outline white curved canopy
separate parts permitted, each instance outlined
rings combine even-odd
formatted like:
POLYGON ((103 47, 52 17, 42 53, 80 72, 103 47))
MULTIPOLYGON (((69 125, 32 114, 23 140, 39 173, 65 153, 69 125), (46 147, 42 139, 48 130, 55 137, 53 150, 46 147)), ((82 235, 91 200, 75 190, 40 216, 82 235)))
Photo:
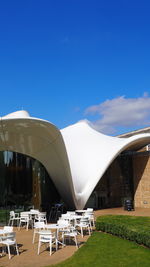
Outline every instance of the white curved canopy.
POLYGON ((58 190, 61 195, 68 205, 81 209, 84 207, 94 188, 103 175, 106 170, 115 158, 123 151, 129 149, 133 149, 135 150, 150 143, 150 134, 140 134, 127 138, 110 137, 96 131, 85 122, 80 122, 65 128, 59 131, 53 124, 47 121, 30 117, 26 111, 17 111, 1 118, 0 129, 0 151, 8 150, 26 154, 40 161, 44 165, 58 190))

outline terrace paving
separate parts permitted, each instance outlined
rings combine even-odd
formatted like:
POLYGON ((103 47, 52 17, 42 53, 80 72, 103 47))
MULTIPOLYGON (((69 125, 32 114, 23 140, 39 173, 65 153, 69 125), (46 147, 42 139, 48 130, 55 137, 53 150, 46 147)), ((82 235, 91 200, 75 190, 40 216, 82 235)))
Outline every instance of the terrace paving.
MULTIPOLYGON (((36 244, 32 244, 33 230, 29 228, 29 232, 22 228, 19 232, 16 227, 16 229, 14 229, 16 232, 17 242, 19 246, 19 250, 20 254, 19 256, 13 254, 11 260, 8 259, 8 255, 3 255, 5 256, 0 257, 0 267, 35 267, 33 266, 38 267, 49 266, 65 260, 70 257, 77 251, 75 246, 73 242, 72 244, 62 248, 61 245, 57 252, 56 253, 54 248, 52 256, 49 256, 49 251, 45 250, 45 246, 42 246, 40 255, 37 255, 37 247, 38 243, 36 238, 35 243, 36 244)), ((107 209, 99 210, 95 211, 95 217, 107 214, 116 214, 142 216, 150 216, 150 209, 143 208, 136 208, 135 211, 126 211, 125 212, 123 208, 115 208, 111 209, 107 209)), ((85 243, 89 236, 85 235, 84 238, 78 237, 78 240, 80 244, 80 246, 85 243)))
MULTIPOLYGON (((19 232, 18 229, 14 227, 14 231, 16 232, 16 237, 17 243, 19 247, 19 256, 12 254, 12 258, 9 260, 7 255, 6 254, 0 257, 0 267, 31 267, 35 266, 36 267, 48 266, 65 260, 73 255, 75 251, 77 251, 76 247, 73 240, 69 245, 63 247, 60 245, 58 250, 56 252, 55 250, 55 246, 54 244, 53 251, 53 252, 51 256, 49 254, 49 250, 46 250, 46 248, 45 244, 41 245, 40 253, 41 254, 37 255, 38 243, 38 235, 36 235, 35 243, 33 245, 32 241, 33 235, 33 230, 31 229, 30 228, 27 232, 25 229, 21 229, 19 232)), ((80 246, 85 243, 88 237, 87 235, 83 238, 80 236, 78 236, 78 241, 80 246)))

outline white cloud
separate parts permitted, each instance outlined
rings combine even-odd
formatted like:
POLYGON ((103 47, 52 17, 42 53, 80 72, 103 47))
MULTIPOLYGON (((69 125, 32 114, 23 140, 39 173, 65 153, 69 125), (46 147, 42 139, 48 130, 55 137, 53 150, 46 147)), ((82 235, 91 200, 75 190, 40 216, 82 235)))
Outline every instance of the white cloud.
POLYGON ((101 132, 109 134, 112 134, 116 132, 117 127, 127 127, 125 128, 132 127, 139 127, 146 126, 150 124, 150 98, 146 92, 142 97, 136 98, 127 98, 124 96, 119 97, 109 100, 107 100, 100 104, 91 106, 86 109, 85 114, 95 115, 95 114, 100 116, 99 120, 94 121, 90 121, 95 129, 101 132))

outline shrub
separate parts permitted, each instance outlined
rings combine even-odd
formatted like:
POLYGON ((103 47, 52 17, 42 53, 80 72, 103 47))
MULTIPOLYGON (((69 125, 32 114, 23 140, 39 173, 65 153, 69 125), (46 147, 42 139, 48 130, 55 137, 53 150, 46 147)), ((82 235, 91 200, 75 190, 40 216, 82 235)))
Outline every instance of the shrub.
POLYGON ((144 245, 150 248, 150 218, 148 217, 127 216, 124 215, 108 215, 104 216, 101 216, 97 218, 96 223, 96 229, 105 232, 112 234, 131 241, 135 241, 136 243, 144 245))

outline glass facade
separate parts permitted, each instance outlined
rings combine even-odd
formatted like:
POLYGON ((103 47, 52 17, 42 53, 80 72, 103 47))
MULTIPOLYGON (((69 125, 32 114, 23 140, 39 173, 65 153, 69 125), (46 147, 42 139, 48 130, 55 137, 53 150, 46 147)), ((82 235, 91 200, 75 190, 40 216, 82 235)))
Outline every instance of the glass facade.
POLYGON ((1 151, 0 154, 0 224, 7 224, 9 217, 9 211, 12 210, 19 211, 28 210, 32 208, 38 209, 42 211, 47 211, 48 214, 51 207, 54 203, 58 203, 60 201, 60 197, 52 181, 43 165, 38 161, 32 158, 22 154, 10 151, 1 151))
POLYGON ((124 200, 129 199, 133 200, 134 198, 133 172, 132 152, 125 152, 121 154, 114 160, 98 183, 92 193, 86 205, 86 207, 92 207, 96 209, 105 208, 120 207, 124 205, 124 200))

